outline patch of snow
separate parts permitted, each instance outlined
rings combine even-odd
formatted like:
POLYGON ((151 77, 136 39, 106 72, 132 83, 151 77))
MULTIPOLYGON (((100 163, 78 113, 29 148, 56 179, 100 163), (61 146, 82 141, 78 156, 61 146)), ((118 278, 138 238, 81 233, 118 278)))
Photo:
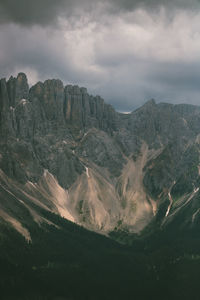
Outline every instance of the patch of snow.
POLYGON ((82 142, 87 135, 88 135, 89 131, 85 133, 84 134, 82 137, 81 140, 82 142))
POLYGON ((21 104, 24 106, 27 102, 27 100, 25 99, 21 99, 20 101, 20 105, 21 104))
POLYGON ((198 188, 194 188, 193 192, 185 203, 184 206, 188 203, 190 202, 190 201, 195 195, 199 190, 199 186, 198 188))
MULTIPOLYGON (((197 188, 194 187, 194 189, 192 193, 185 203, 184 203, 173 211, 172 215, 171 213, 169 217, 172 217, 176 214, 184 207, 188 204, 199 190, 199 187, 197 188)), ((193 214, 194 218, 195 218, 195 217, 193 214)))
POLYGON ((87 177, 90 178, 89 173, 89 171, 87 167, 85 167, 87 177))
POLYGON ((176 181, 173 181, 173 182, 172 186, 171 186, 169 191, 168 194, 169 199, 170 203, 166 212, 165 217, 167 217, 169 213, 173 203, 173 198, 172 200, 171 192, 172 188, 176 183, 176 181))
POLYGON ((173 203, 173 200, 171 196, 171 194, 169 191, 168 195, 170 203, 166 212, 165 217, 167 217, 170 211, 171 207, 173 203))

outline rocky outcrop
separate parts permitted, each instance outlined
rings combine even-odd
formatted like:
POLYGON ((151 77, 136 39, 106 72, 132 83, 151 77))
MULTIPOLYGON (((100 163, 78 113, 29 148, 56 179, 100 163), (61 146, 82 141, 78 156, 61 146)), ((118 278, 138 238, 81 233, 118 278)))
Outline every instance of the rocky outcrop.
POLYGON ((13 107, 13 108, 17 106, 17 105, 21 100, 22 99, 28 99, 29 92, 29 88, 26 75, 23 73, 19 73, 16 79, 11 76, 10 78, 7 82, 7 88, 9 100, 9 106, 13 107))
POLYGON ((109 131, 116 129, 117 114, 114 110, 110 105, 106 104, 102 98, 98 96, 94 97, 89 95, 86 88, 80 88, 77 86, 73 86, 69 85, 65 87, 65 94, 64 113, 65 119, 68 124, 72 124, 72 126, 78 129, 94 127, 104 130, 109 131))

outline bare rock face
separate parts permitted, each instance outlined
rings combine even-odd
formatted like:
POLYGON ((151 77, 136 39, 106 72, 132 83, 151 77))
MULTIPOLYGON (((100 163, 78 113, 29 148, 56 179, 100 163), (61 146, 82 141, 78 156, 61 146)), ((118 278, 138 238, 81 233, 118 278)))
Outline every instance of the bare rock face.
POLYGON ((64 116, 67 123, 72 125, 76 130, 80 129, 94 127, 105 130, 109 131, 114 129, 116 125, 115 124, 117 120, 117 115, 112 106, 106 104, 102 98, 98 96, 95 97, 88 95, 86 88, 80 88, 77 86, 73 86, 69 85, 65 87, 64 116))
POLYGON ((17 78, 10 77, 10 78, 7 83, 7 87, 9 98, 9 106, 15 107, 19 102, 22 99, 28 99, 29 92, 29 88, 26 75, 23 73, 19 73, 17 77, 17 78))
POLYGON ((200 213, 199 198, 200 176, 200 108, 192 105, 175 105, 164 103, 156 104, 154 100, 150 100, 140 108, 128 115, 118 113, 100 97, 89 95, 86 88, 70 85, 64 86, 60 80, 47 80, 43 83, 39 82, 29 90, 26 75, 21 73, 16 78, 12 77, 7 81, 1 78, 0 85, 0 205, 2 212, 1 217, 7 221, 15 219, 18 228, 26 228, 30 221, 43 223, 48 221, 44 216, 42 211, 50 211, 93 230, 100 231, 105 233, 115 230, 127 230, 131 232, 142 232, 147 226, 155 223, 159 226, 179 226, 180 222, 173 225, 180 215, 184 218, 181 226, 198 226, 200 213))

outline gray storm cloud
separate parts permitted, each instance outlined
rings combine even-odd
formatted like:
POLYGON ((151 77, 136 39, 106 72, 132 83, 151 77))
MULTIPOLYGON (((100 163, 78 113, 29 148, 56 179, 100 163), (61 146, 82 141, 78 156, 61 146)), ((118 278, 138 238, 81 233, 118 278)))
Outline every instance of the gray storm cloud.
POLYGON ((2 23, 12 22, 20 24, 28 25, 39 24, 48 24, 55 20, 60 13, 67 2, 71 6, 71 1, 59 0, 47 0, 39 1, 37 0, 33 1, 21 0, 15 1, 5 0, 1 0, 0 5, 0 19, 2 23))
POLYGON ((134 1, 130 0, 123 0, 125 1, 119 0, 110 0, 110 2, 117 8, 115 9, 119 8, 127 10, 139 8, 153 9, 161 7, 169 8, 174 9, 174 8, 181 9, 193 9, 198 7, 199 3, 199 1, 197 0, 193 0, 189 1, 185 0, 138 0, 134 1))
POLYGON ((150 0, 146 1, 112 0, 105 1, 77 0, 57 0, 30 1, 20 0, 16 1, 0 0, 0 77, 7 77, 18 72, 23 71, 27 73, 31 85, 38 80, 44 80, 48 78, 60 78, 66 83, 78 84, 87 87, 90 92, 101 95, 119 111, 131 111, 152 97, 158 101, 177 103, 184 102, 196 104, 200 104, 199 96, 200 90, 200 22, 200 9, 198 0, 191 0, 189 4, 186 0, 162 1, 150 0))
POLYGON ((91 12, 91 10, 94 10, 98 4, 105 8, 106 11, 118 13, 121 10, 126 10, 130 11, 139 8, 154 10, 163 7, 172 9, 194 9, 199 7, 199 0, 192 0, 188 1, 184 0, 125 0, 58 0, 37 0, 33 1, 27 0, 20 0, 16 1, 8 0, 0 0, 0 22, 12 22, 25 25, 42 24, 50 24, 57 19, 59 15, 70 17, 73 14, 79 13, 78 15, 87 11, 91 12))

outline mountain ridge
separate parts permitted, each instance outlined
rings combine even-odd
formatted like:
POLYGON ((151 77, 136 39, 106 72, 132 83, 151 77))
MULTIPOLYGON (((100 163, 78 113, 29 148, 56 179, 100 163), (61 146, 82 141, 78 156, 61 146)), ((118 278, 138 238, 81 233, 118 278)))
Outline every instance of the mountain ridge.
POLYGON ((39 82, 29 89, 25 73, 19 73, 16 79, 12 77, 7 81, 1 78, 0 85, 0 167, 1 171, 0 194, 1 217, 12 225, 28 239, 28 223, 33 222, 41 224, 49 221, 44 218, 41 209, 48 210, 92 230, 106 234, 112 231, 125 230, 139 234, 161 214, 161 218, 158 226, 167 226, 173 223, 179 213, 189 208, 189 212, 186 217, 186 226, 194 226, 199 217, 199 166, 200 107, 186 104, 175 105, 163 103, 156 104, 154 100, 150 100, 141 107, 129 114, 117 113, 112 106, 105 103, 101 97, 88 95, 87 89, 69 85, 64 87, 60 80, 47 80, 43 83, 39 82), (20 213, 26 217, 20 218, 20 213))

